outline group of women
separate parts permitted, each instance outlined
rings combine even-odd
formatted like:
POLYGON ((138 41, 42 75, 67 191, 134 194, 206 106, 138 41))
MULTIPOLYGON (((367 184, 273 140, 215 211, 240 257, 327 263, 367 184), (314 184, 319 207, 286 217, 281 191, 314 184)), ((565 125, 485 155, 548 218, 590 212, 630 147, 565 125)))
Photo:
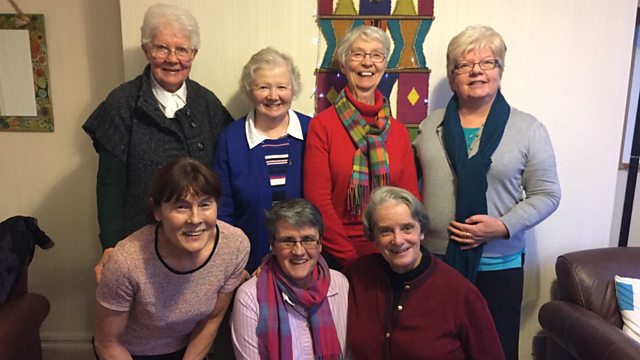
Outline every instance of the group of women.
POLYGON ((507 51, 502 37, 490 27, 473 25, 453 38, 447 50, 447 75, 454 94, 445 109, 433 111, 422 123, 413 145, 404 124, 393 118, 388 101, 377 88, 386 68, 391 46, 386 32, 373 26, 354 27, 341 39, 335 57, 348 82, 331 107, 311 118, 290 108, 301 89, 300 74, 289 56, 267 47, 253 55, 242 71, 240 87, 254 105, 252 111, 235 122, 215 95, 188 77, 200 44, 197 20, 186 10, 162 3, 147 9, 141 31, 142 49, 149 62, 142 75, 116 88, 83 124, 98 153, 97 204, 103 254, 95 269, 98 286, 94 344, 98 358, 117 358, 125 353, 140 359, 204 358, 216 335, 236 287, 246 277, 257 270, 271 250, 264 212, 280 201, 304 197, 318 208, 323 218, 322 255, 331 268, 344 271, 351 282, 349 293, 349 330, 356 334, 352 349, 340 357, 364 354, 385 358, 483 358, 502 357, 471 340, 458 324, 465 322, 485 330, 488 344, 496 331, 506 359, 517 359, 525 245, 531 228, 549 216, 558 206, 560 194, 552 145, 544 126, 530 115, 510 106, 499 89, 507 51), (470 319, 488 309, 492 321, 460 319, 460 313, 419 326, 397 322, 421 317, 393 317, 395 324, 385 323, 392 312, 415 314, 433 298, 453 311, 457 300, 442 298, 438 286, 465 289, 443 293, 460 294, 474 306, 461 305, 470 319), (430 334, 433 344, 405 347, 408 338, 421 339, 420 334, 406 335, 409 329, 430 334), (367 298, 369 289, 358 286, 364 281, 384 280, 371 286, 389 291, 386 295, 367 298), (414 147, 421 170, 421 192, 414 157, 414 147), (362 317, 363 308, 351 310, 357 302, 372 312, 362 317), (433 273, 448 275, 435 286, 433 273), (443 351, 429 356, 429 345, 443 351), (389 331, 391 325, 399 329, 398 338, 389 331), (381 344, 366 342, 367 338, 380 339, 381 344), (442 260, 459 271, 451 273, 442 260), (389 194, 374 189, 396 189, 389 194))

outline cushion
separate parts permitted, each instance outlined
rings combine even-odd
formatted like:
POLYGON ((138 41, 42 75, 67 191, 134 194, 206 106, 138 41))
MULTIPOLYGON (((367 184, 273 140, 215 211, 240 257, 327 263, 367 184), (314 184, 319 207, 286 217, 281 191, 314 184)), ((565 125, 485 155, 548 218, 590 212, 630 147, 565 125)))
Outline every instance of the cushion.
POLYGON ((623 331, 628 335, 640 343, 640 279, 622 277, 615 275, 615 281, 616 295, 623 322, 623 331))

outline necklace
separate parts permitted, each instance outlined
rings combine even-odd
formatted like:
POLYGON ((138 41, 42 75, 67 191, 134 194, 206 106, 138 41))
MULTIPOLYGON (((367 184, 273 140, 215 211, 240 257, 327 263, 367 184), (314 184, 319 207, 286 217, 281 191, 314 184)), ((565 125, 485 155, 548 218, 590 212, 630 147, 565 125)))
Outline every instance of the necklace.
POLYGON ((477 135, 477 132, 472 132, 467 135, 467 136, 470 140, 474 139, 477 135))
POLYGON ((480 128, 463 128, 464 133, 467 146, 468 150, 475 139, 478 135, 480 128))

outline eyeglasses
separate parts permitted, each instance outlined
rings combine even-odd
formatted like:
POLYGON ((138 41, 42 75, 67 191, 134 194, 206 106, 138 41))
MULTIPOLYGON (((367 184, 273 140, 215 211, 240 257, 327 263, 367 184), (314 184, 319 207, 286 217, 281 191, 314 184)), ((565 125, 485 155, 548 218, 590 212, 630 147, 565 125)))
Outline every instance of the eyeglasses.
POLYGON ((312 250, 317 248, 319 244, 319 239, 308 237, 306 237, 301 240, 294 240, 290 238, 280 239, 281 240, 276 239, 275 243, 280 249, 287 250, 291 250, 295 247, 297 243, 300 243, 303 248, 307 250, 312 250))
POLYGON ((282 93, 291 91, 292 88, 290 84, 283 84, 272 86, 262 84, 264 85, 255 85, 253 88, 254 91, 259 93, 266 94, 271 92, 274 91, 277 93, 282 93))
POLYGON ((151 55, 155 58, 163 60, 169 57, 172 52, 175 54, 176 58, 183 61, 192 59, 195 53, 194 49, 186 47, 178 47, 174 49, 171 49, 165 45, 159 44, 153 44, 150 48, 151 55))
POLYGON ((380 63, 384 61, 386 57, 386 55, 385 54, 381 52, 375 51, 368 53, 358 50, 352 50, 354 51, 349 51, 348 56, 349 54, 349 59, 353 61, 362 61, 367 55, 370 56, 371 61, 375 63, 380 63))
POLYGON ((472 63, 470 62, 463 62, 459 63, 454 66, 454 71, 458 74, 466 74, 472 72, 475 65, 479 65, 481 70, 492 70, 496 68, 496 67, 500 67, 500 61, 497 59, 484 59, 480 61, 472 63))

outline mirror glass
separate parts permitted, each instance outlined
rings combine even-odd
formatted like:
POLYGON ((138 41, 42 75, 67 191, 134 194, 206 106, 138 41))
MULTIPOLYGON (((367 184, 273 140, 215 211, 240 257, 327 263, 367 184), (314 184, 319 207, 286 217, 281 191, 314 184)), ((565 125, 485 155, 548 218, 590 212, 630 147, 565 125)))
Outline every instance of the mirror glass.
POLYGON ((0 14, 0 131, 29 131, 52 132, 54 128, 51 101, 49 90, 49 76, 47 51, 44 22, 44 16, 40 14, 25 14, 22 18, 14 14, 0 14))
POLYGON ((29 35, 27 30, 0 30, 0 116, 37 116, 35 98, 33 95, 33 75, 31 65, 31 56, 29 44, 29 35))

